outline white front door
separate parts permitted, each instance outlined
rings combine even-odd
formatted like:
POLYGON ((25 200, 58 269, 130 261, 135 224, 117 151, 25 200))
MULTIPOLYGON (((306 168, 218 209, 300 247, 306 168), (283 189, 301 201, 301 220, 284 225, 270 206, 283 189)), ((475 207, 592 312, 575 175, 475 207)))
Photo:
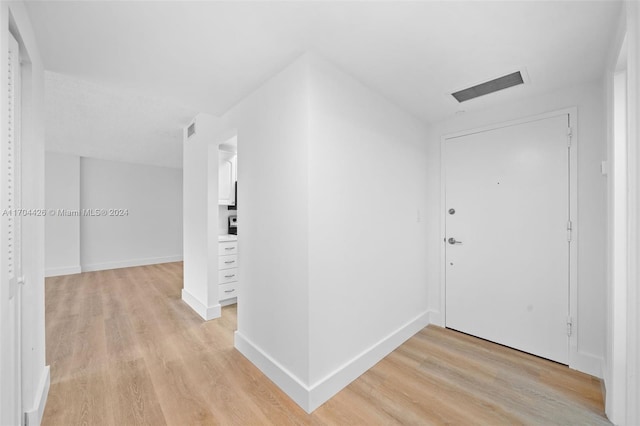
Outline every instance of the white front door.
POLYGON ((445 139, 446 231, 446 326, 450 328, 562 363, 568 364, 569 340, 567 332, 567 320, 569 308, 569 244, 568 237, 569 203, 569 150, 567 142, 568 114, 445 139))
POLYGON ((0 149, 0 179, 2 210, 0 221, 0 250, 1 254, 0 265, 2 289, 0 307, 1 320, 0 325, 0 345, 1 349, 0 358, 0 424, 22 424, 21 375, 21 310, 21 291, 19 283, 21 272, 21 219, 20 208, 21 204, 20 181, 20 95, 21 91, 19 46, 15 38, 8 34, 7 60, 8 68, 5 83, 7 97, 3 101, 3 119, 2 128, 4 132, 0 149))

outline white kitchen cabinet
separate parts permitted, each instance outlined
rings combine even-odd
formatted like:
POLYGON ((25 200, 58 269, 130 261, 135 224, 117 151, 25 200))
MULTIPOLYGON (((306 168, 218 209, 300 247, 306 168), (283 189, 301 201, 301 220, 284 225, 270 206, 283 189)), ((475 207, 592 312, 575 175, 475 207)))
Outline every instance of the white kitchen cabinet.
POLYGON ((235 282, 228 283, 219 285, 219 289, 220 297, 219 297, 221 305, 226 306, 237 302, 238 283, 235 282))
POLYGON ((220 284, 224 284, 237 281, 237 268, 234 268, 230 269, 220 270, 218 276, 218 283, 220 284))
POLYGON ((217 153, 219 154, 218 169, 219 173, 218 190, 218 204, 228 206, 235 205, 235 183, 237 179, 237 155, 234 153, 221 150, 217 153))
POLYGON ((229 269, 232 268, 236 268, 237 266, 237 255, 233 254, 231 255, 227 255, 220 253, 218 262, 219 268, 219 270, 229 269))
POLYGON ((219 301, 222 306, 237 303, 237 295, 239 286, 238 279, 238 251, 237 240, 233 241, 220 241, 219 246, 218 267, 219 301))
POLYGON ((237 254, 237 240, 235 241, 219 242, 219 255, 222 256, 229 255, 233 255, 237 254))

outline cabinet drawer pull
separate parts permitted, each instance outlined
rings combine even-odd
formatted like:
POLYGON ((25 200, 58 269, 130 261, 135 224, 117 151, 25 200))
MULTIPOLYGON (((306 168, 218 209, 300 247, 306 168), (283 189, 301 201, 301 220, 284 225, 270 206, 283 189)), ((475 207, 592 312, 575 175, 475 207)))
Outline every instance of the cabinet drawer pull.
POLYGON ((225 275, 225 278, 230 278, 235 277, 235 274, 231 274, 233 275, 225 275))
POLYGON ((230 289, 232 290, 225 290, 225 293, 230 293, 235 291, 235 289, 230 289))
POLYGON ((232 250, 236 247, 225 247, 225 250, 232 250))
POLYGON ((235 263, 235 261, 233 260, 229 261, 226 261, 223 263, 228 264, 235 263))

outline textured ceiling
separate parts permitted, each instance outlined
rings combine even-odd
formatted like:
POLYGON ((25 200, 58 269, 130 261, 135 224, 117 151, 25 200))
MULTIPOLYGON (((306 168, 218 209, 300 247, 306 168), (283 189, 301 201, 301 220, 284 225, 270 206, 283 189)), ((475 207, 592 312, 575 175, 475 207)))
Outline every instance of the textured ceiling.
MULTIPOLYGON (((602 75, 606 57, 621 5, 619 1, 565 1, 333 2, 329 1, 311 2, 112 1, 28 1, 28 7, 47 70, 156 98, 160 98, 192 110, 220 115, 302 53, 309 50, 321 55, 411 113, 427 122, 441 121, 463 109, 470 111, 595 80, 602 75), (531 81, 527 84, 465 103, 463 108, 451 100, 448 93, 525 67, 531 81)), ((151 115, 165 113, 171 108, 151 105, 148 112, 135 102, 127 115, 114 111, 103 115, 111 121, 101 127, 119 126, 115 121, 119 115, 130 124, 123 127, 134 133, 136 122, 154 124, 151 115)), ((118 101, 113 99, 103 108, 96 103, 86 106, 104 111, 117 107, 118 101)), ((61 107, 74 109, 73 102, 56 101, 61 107)), ((94 144, 99 142, 90 139, 73 143, 94 144)), ((74 117, 71 112, 57 112, 65 118, 74 117)), ((87 119, 96 116, 87 109, 87 119)), ((64 128, 56 134, 64 139, 64 128)))
POLYGON ((195 112, 178 107, 171 103, 110 87, 51 72, 45 72, 45 97, 46 113, 45 132, 46 150, 71 153, 88 157, 172 167, 182 167, 182 129, 195 116, 195 112))

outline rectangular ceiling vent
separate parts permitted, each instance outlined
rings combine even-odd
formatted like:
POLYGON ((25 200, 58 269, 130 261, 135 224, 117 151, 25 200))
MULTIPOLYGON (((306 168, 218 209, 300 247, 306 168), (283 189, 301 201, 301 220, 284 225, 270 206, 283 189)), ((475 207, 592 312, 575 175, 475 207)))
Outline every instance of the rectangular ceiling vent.
POLYGON ((479 84, 450 94, 460 103, 482 96, 525 83, 524 82, 523 77, 520 71, 519 71, 479 84))
POLYGON ((189 126, 187 130, 187 136, 188 138, 195 134, 196 130, 195 126, 195 122, 190 125, 189 126))

